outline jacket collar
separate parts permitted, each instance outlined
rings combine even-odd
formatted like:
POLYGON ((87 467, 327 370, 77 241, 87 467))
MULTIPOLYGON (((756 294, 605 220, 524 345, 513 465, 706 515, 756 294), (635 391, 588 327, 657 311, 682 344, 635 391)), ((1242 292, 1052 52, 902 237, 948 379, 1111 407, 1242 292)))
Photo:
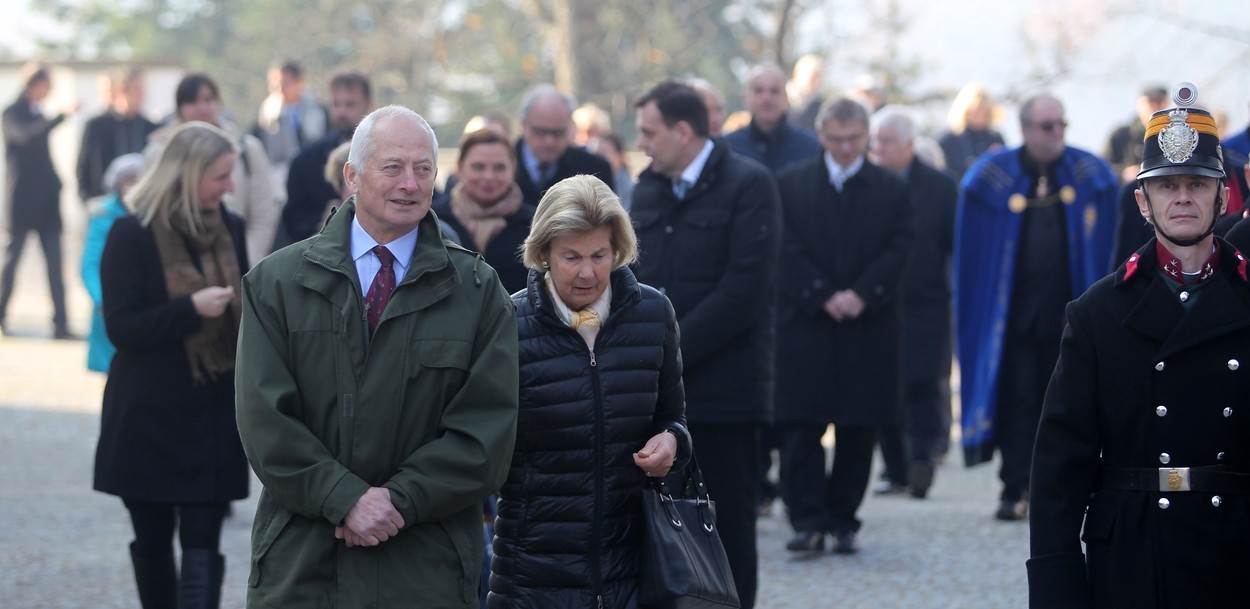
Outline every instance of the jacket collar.
MULTIPOLYGON (((717 180, 718 175, 729 154, 727 145, 721 139, 709 138, 708 142, 712 143, 713 147, 697 181, 682 200, 689 200, 707 191, 717 180)), ((640 175, 639 180, 659 182, 658 186, 676 198, 672 193, 672 178, 655 171, 652 166, 648 166, 640 175)))
MULTIPOLYGON (((460 280, 440 235, 437 217, 432 210, 420 221, 417 242, 404 277, 399 283, 382 319, 387 319, 425 308, 447 295, 460 280)), ((359 294, 360 282, 350 255, 350 231, 355 212, 355 196, 345 202, 330 218, 321 232, 313 237, 302 257, 309 263, 299 266, 294 279, 306 287, 322 293, 332 299, 344 276, 349 279, 354 290, 359 294)))
MULTIPOLYGON (((613 319, 622 310, 641 300, 641 287, 631 269, 627 266, 612 272, 609 277, 612 293, 609 320, 613 319)), ((559 319, 554 307, 550 300, 544 279, 545 273, 531 269, 528 274, 526 296, 529 306, 533 308, 541 318, 548 319, 566 327, 559 319)))
POLYGON ((1164 358, 1216 336, 1250 326, 1250 290, 1239 269, 1245 269, 1244 256, 1222 239, 1217 248, 1221 258, 1216 272, 1203 287, 1201 295, 1187 313, 1181 305, 1178 297, 1158 274, 1155 240, 1152 239, 1116 270, 1116 288, 1136 296, 1136 301, 1122 322, 1128 327, 1161 343, 1157 357, 1164 358))

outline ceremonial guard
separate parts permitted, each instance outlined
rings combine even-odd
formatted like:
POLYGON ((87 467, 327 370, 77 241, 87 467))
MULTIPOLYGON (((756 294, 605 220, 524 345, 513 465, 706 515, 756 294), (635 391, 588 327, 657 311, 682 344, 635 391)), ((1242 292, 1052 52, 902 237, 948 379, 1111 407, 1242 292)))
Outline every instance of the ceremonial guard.
POLYGON ((1250 288, 1245 255, 1212 233, 1228 197, 1215 122, 1208 112, 1192 108, 1197 94, 1193 85, 1181 84, 1173 96, 1178 107, 1154 113, 1145 134, 1146 149, 1135 192, 1140 214, 1153 225, 1155 237, 1068 307, 1059 360, 1049 384, 1036 443, 1032 471, 1031 558, 1028 565, 1031 608, 1074 609, 1207 608, 1241 606, 1250 596, 1250 435, 1250 288))

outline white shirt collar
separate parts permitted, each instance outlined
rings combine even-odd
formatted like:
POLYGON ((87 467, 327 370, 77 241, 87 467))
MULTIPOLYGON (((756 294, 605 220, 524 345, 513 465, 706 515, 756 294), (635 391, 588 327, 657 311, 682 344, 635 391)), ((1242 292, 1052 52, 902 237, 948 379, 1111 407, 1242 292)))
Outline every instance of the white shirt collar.
POLYGON ((864 156, 860 155, 847 167, 843 167, 837 163, 829 152, 825 152, 824 157, 825 163, 829 173, 830 183, 840 192, 847 181, 862 169, 864 162, 864 156))
POLYGON ((687 182, 690 187, 696 184, 707 162, 714 147, 712 140, 707 139, 701 151, 681 173, 678 178, 687 182))
MULTIPOLYGON (((400 267, 399 271, 406 271, 408 267, 416 245, 419 227, 415 227, 412 231, 384 245, 395 258, 395 263, 400 267)), ((357 261, 363 256, 370 253, 379 243, 362 227, 357 216, 352 218, 350 248, 353 261, 357 261)), ((395 276, 402 279, 405 273, 396 271, 395 276)))

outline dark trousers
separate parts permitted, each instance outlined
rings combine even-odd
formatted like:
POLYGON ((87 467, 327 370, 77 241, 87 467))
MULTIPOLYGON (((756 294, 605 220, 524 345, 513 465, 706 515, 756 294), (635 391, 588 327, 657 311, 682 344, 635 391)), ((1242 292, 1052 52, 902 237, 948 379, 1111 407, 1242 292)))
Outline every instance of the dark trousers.
POLYGON ((20 261, 24 244, 28 233, 33 231, 38 234, 47 267, 47 275, 53 307, 53 322, 56 330, 66 330, 66 313, 64 287, 62 272, 61 232, 59 227, 54 227, 37 229, 19 225, 12 225, 9 231, 9 240, 5 250, 3 266, 0 272, 0 324, 5 321, 8 305, 14 289, 17 268, 20 261))
POLYGON ((126 500, 125 504, 130 514, 135 533, 135 548, 140 554, 159 555, 170 552, 175 528, 178 532, 180 544, 184 551, 188 549, 210 550, 215 553, 219 550, 222 525, 229 503, 205 503, 183 504, 139 502, 126 500))
POLYGON ((1003 485, 1001 500, 1014 501, 1025 498, 1029 485, 1032 453, 1045 391, 1058 358, 1059 336, 1048 339, 1008 332, 1005 338, 998 380, 999 384, 997 406, 994 418, 994 430, 1002 461, 999 475, 1003 485))
POLYGON ((906 385, 903 404, 903 420, 901 424, 884 426, 879 429, 879 442, 887 479, 897 484, 907 485, 909 462, 934 463, 945 451, 949 443, 950 425, 950 405, 947 378, 935 378, 921 381, 913 381, 906 385))
POLYGON ((760 424, 714 424, 690 422, 688 426, 697 457, 709 492, 716 504, 717 528, 735 579, 742 609, 754 608, 757 586, 756 512, 759 501, 759 466, 760 424))
POLYGON ((778 483, 774 483, 768 476, 773 464, 772 451, 780 449, 780 433, 776 427, 770 425, 762 428, 759 455, 760 489, 760 501, 770 501, 776 499, 779 495, 780 475, 778 483))
POLYGON ((876 428, 844 425, 835 427, 835 444, 832 469, 826 474, 824 449, 819 441, 828 426, 824 424, 790 424, 785 427, 781 462, 784 496, 793 529, 800 532, 821 531, 837 532, 859 530, 861 523, 856 517, 869 482, 876 428))

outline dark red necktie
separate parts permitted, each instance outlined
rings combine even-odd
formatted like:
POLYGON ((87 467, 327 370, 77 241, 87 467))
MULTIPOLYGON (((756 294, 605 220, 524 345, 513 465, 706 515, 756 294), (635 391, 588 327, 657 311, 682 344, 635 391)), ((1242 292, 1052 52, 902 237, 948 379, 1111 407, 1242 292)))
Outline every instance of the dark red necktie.
POLYGON ((375 333, 383 313, 395 288, 396 283, 393 265, 395 259, 391 252, 385 246, 379 245, 372 250, 381 263, 381 267, 376 274, 365 298, 368 322, 371 336, 375 333))

